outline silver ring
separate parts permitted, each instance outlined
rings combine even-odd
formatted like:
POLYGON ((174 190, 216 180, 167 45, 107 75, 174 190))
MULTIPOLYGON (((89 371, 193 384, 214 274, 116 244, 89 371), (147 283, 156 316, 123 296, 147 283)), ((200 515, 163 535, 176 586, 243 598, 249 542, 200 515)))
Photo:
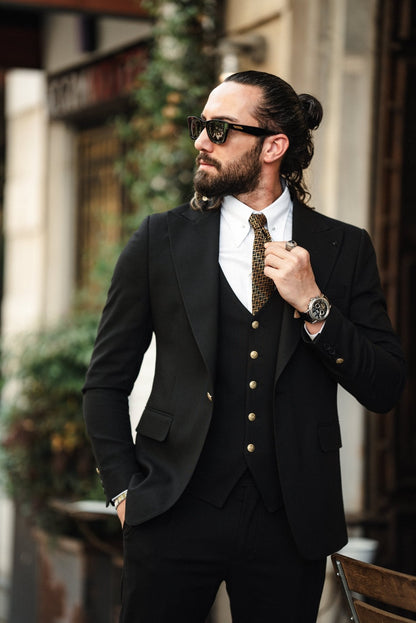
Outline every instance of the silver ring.
POLYGON ((290 241, 286 241, 285 248, 289 252, 298 245, 297 244, 294 240, 288 240, 290 241))

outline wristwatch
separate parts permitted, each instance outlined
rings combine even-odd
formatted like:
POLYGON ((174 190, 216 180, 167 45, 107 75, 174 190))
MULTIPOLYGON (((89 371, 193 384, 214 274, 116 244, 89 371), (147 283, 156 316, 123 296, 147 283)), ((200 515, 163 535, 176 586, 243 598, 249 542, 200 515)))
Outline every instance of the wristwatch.
POLYGON ((323 294, 318 295, 320 296, 312 297, 310 300, 306 312, 299 312, 299 317, 304 321, 313 324, 323 321, 328 317, 331 307, 328 298, 323 294))

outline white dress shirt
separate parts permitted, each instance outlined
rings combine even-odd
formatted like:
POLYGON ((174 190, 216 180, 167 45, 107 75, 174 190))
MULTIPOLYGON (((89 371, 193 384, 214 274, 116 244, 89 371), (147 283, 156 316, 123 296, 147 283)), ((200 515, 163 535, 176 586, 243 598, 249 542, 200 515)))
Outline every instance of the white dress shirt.
MULTIPOLYGON (((245 204, 241 202, 233 196, 225 196, 221 208, 219 248, 219 262, 222 270, 230 286, 243 305, 252 313, 252 252, 254 237, 254 231, 248 220, 252 213, 258 213, 245 204)), ((273 241, 291 240, 292 236, 292 225, 293 205, 288 188, 285 186, 283 193, 271 204, 261 211, 267 217, 267 227, 273 241)))

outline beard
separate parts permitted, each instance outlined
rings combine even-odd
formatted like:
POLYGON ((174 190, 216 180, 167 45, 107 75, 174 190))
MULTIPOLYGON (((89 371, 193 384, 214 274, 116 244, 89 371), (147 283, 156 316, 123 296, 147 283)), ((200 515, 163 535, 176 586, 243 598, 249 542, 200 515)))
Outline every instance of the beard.
POLYGON ((196 160, 197 165, 201 160, 216 167, 218 174, 213 174, 203 170, 196 171, 194 178, 194 187, 197 193, 204 196, 210 197, 230 195, 238 195, 251 192, 257 188, 260 178, 261 170, 260 155, 263 143, 259 142, 249 151, 244 154, 237 160, 225 165, 211 158, 207 155, 199 155, 196 160))

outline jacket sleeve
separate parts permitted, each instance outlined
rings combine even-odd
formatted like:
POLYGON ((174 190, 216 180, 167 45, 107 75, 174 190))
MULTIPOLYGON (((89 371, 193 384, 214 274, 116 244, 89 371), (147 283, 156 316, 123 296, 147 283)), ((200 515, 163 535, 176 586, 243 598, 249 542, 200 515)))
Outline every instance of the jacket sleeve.
POLYGON ((140 369, 144 355, 149 346, 152 334, 152 328, 150 310, 148 276, 148 218, 132 237, 117 262, 101 319, 90 364, 83 389, 84 397, 83 406, 86 425, 96 459, 99 473, 106 493, 107 503, 127 487, 131 477, 137 470, 137 465, 131 430, 128 399, 140 369))
MULTIPOLYGON (((353 273, 350 277, 351 283, 347 302, 341 300, 339 306, 333 305, 322 332, 310 345, 334 379, 358 400, 363 406, 372 411, 382 413, 389 411, 398 401, 405 383, 405 363, 399 340, 393 330, 387 313, 385 300, 382 292, 373 245, 366 231, 360 229, 361 237, 353 273)), ((308 339, 304 334, 304 339, 307 343, 308 339)))

